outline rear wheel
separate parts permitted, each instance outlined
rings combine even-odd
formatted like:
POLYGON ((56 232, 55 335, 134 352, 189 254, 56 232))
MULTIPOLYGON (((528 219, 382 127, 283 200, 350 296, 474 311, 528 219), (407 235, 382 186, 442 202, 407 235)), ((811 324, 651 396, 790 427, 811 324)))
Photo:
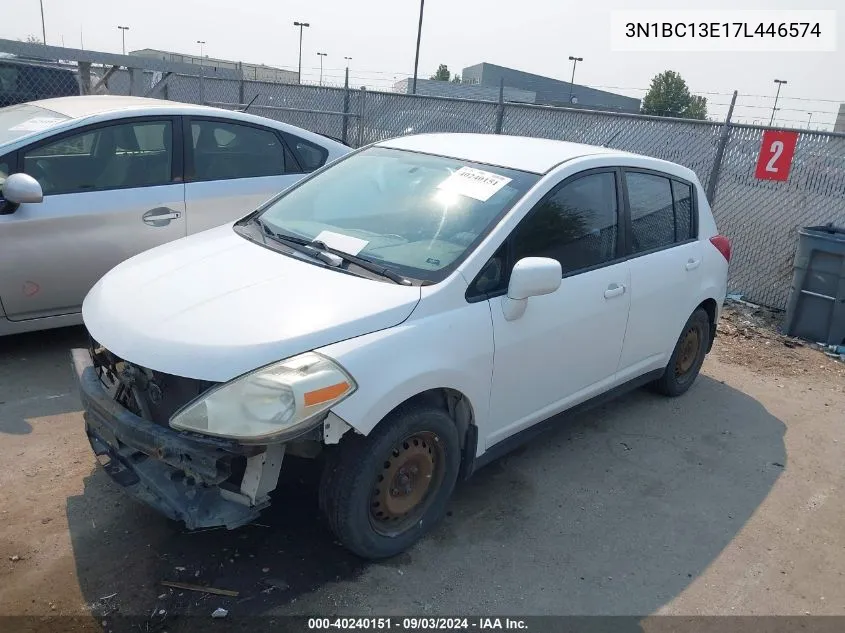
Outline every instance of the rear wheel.
POLYGON ((404 407, 392 413, 367 437, 353 436, 345 438, 327 462, 321 483, 320 506, 337 538, 349 549, 360 556, 372 559, 389 557, 404 551, 423 536, 445 514, 446 506, 457 479, 460 463, 460 444, 455 424, 445 411, 434 407, 404 407))
POLYGON ((685 325, 662 377, 653 383, 654 389, 661 394, 674 397, 685 393, 693 383, 698 375, 709 347, 710 337, 710 321, 707 312, 701 308, 697 308, 685 325))

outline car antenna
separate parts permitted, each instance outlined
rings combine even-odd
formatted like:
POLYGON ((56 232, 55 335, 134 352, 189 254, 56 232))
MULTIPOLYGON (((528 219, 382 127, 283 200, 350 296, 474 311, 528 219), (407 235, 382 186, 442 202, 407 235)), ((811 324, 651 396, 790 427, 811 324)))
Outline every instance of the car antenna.
POLYGON ((252 99, 244 108, 239 111, 241 112, 246 112, 248 109, 258 97, 261 94, 256 94, 252 99))
POLYGON ((602 143, 601 147, 608 147, 609 143, 612 141, 621 133, 622 129, 619 129, 609 138, 603 143, 602 143))

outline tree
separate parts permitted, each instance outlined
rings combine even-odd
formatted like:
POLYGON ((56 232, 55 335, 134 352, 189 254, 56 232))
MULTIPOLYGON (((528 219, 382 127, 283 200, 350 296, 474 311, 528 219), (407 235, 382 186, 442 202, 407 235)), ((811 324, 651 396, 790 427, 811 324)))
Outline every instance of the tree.
POLYGON ((675 71, 668 70, 657 75, 652 79, 650 87, 642 102, 641 113, 660 116, 681 118, 706 119, 707 111, 705 98, 691 94, 684 79, 675 71))
POLYGON ((451 80, 454 83, 462 83, 462 80, 460 75, 458 74, 454 74, 451 80))
POLYGON ((430 77, 431 80, 444 81, 449 81, 451 74, 446 64, 440 64, 435 74, 430 77))
POLYGON ((26 43, 37 44, 41 44, 42 42, 41 38, 35 35, 32 34, 28 34, 25 40, 26 43))

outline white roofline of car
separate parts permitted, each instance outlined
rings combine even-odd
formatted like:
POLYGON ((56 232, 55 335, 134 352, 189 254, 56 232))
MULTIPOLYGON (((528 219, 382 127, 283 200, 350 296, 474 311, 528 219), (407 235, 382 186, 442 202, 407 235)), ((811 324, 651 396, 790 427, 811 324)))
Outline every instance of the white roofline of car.
POLYGON ((150 115, 152 111, 162 116, 193 115, 213 116, 220 115, 226 118, 267 126, 275 127, 323 145, 335 143, 342 148, 341 143, 330 138, 289 124, 253 114, 217 107, 163 100, 152 98, 103 95, 62 97, 35 101, 26 104, 47 109, 69 119, 52 127, 17 138, 11 143, 18 145, 22 141, 29 142, 41 136, 46 136, 104 120, 150 115), (85 104, 91 104, 86 112, 85 104))
POLYGON ((680 165, 655 158, 605 147, 543 138, 488 134, 434 133, 399 137, 379 142, 376 146, 450 157, 493 166, 529 172, 542 175, 548 173, 563 163, 576 159, 597 156, 622 159, 625 164, 640 163, 639 167, 667 171, 682 172, 687 175, 687 179, 694 178, 694 172, 680 165))

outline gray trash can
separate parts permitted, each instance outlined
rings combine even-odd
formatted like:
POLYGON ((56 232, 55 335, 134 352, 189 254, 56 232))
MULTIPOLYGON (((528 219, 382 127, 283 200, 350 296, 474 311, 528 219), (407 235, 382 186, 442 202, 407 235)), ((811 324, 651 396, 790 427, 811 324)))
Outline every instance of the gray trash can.
POLYGON ((785 334, 832 345, 845 345, 845 229, 829 225, 803 228, 799 230, 799 242, 794 261, 794 272, 784 326, 785 334))

